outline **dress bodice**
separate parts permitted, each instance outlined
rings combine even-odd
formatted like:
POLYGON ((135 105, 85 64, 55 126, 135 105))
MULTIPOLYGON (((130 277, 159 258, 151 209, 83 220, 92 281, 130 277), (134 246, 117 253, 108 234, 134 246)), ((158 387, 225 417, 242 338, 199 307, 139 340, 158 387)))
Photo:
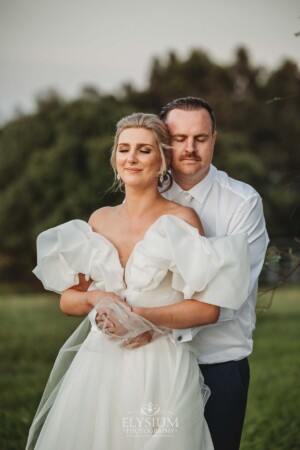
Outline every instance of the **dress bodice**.
POLYGON ((238 309, 247 297, 249 281, 249 268, 247 240, 245 234, 225 237, 207 238, 200 236, 198 230, 175 215, 161 215, 148 229, 143 239, 136 244, 123 270, 117 249, 107 238, 93 231, 90 225, 80 220, 74 220, 48 230, 40 234, 37 240, 38 263, 33 272, 42 282, 45 288, 59 293, 79 283, 79 272, 93 280, 92 288, 113 292, 122 297, 131 298, 134 305, 137 301, 149 303, 147 299, 152 297, 152 305, 156 306, 155 299, 159 298, 159 305, 172 303, 183 298, 196 298, 205 302, 231 308, 238 309))

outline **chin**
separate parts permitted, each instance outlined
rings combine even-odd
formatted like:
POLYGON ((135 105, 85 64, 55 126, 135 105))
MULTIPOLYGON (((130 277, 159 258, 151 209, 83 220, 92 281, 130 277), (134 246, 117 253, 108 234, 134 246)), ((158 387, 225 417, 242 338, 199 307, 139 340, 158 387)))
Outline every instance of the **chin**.
POLYGON ((136 179, 134 180, 130 179, 132 180, 123 180, 125 187, 139 188, 146 189, 153 186, 154 184, 157 188, 157 182, 153 183, 153 181, 140 180, 136 179))
POLYGON ((132 187, 141 185, 141 181, 139 180, 123 180, 124 185, 129 187, 133 186, 132 187))
POLYGON ((177 169, 176 170, 184 175, 194 175, 198 173, 203 171, 204 169, 203 167, 195 166, 191 165, 191 166, 184 165, 186 166, 181 167, 177 169))

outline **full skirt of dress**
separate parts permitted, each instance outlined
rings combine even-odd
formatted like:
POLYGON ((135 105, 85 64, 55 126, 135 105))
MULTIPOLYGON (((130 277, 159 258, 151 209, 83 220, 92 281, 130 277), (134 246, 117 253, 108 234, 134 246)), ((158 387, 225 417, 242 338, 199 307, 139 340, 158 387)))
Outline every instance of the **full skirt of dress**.
POLYGON ((109 338, 100 331, 92 329, 81 346, 65 375, 35 445, 35 450, 213 450, 210 434, 204 418, 204 402, 202 380, 193 350, 188 344, 174 345, 168 335, 161 335, 149 344, 132 350, 122 347, 119 342, 109 338))

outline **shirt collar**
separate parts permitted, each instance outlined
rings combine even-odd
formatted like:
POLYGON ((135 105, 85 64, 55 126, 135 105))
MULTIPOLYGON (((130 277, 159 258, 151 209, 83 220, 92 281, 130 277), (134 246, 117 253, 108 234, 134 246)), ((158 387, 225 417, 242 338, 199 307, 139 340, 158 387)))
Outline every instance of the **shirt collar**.
POLYGON ((166 192, 168 200, 176 201, 176 199, 182 192, 187 192, 200 203, 203 203, 207 195, 210 190, 214 180, 217 170, 212 164, 208 173, 204 179, 199 182, 199 183, 189 190, 185 191, 174 181, 172 187, 166 192))

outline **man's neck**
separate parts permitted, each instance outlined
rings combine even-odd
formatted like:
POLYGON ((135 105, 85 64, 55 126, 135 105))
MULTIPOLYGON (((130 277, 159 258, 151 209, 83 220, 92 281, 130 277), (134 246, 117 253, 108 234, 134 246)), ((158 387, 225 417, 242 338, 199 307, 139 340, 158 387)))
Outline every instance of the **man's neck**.
POLYGON ((187 191, 191 189, 195 186, 199 184, 207 175, 209 172, 209 170, 203 173, 198 173, 194 175, 184 175, 177 172, 178 173, 176 173, 172 171, 172 175, 175 182, 185 191, 187 191))

